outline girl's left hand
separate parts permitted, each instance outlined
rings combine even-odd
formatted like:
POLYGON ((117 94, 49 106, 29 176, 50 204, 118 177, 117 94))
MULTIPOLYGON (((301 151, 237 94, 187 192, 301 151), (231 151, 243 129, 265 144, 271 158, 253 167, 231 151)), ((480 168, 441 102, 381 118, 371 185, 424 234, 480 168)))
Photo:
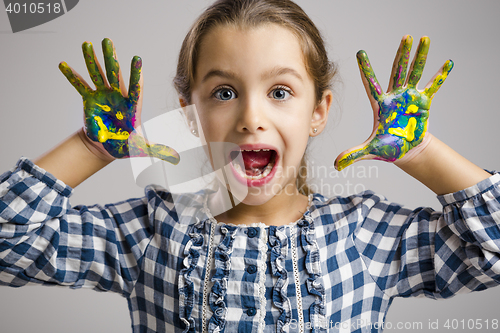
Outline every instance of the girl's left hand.
POLYGON ((412 44, 412 37, 408 35, 403 37, 395 59, 387 93, 383 93, 380 85, 371 66, 366 52, 362 50, 357 53, 357 58, 363 81, 373 109, 374 125, 372 133, 368 139, 362 144, 345 151, 338 156, 335 162, 336 169, 341 170, 360 159, 377 159, 392 162, 418 154, 425 146, 431 134, 426 134, 430 104, 435 94, 443 83, 453 67, 453 61, 447 60, 443 66, 429 82, 422 92, 416 88, 421 76, 425 65, 430 42, 428 37, 422 37, 407 78, 406 78, 409 56, 412 44))

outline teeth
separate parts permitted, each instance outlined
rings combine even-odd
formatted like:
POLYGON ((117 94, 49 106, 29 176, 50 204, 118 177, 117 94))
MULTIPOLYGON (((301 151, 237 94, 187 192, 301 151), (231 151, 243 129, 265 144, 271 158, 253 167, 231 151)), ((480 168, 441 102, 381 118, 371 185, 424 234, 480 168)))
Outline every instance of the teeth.
POLYGON ((249 152, 253 151, 254 152, 258 152, 262 151, 267 152, 271 150, 269 149, 255 149, 253 150, 241 150, 243 153, 243 151, 245 152, 249 152))
POLYGON ((241 176, 245 176, 245 172, 244 172, 239 164, 233 164, 233 165, 235 169, 241 176))
POLYGON ((273 167, 274 166, 270 164, 268 165, 267 165, 263 173, 262 172, 263 177, 264 177, 268 176, 271 171, 273 167))
POLYGON ((256 180, 264 178, 268 176, 272 170, 274 165, 274 162, 270 162, 272 163, 269 163, 261 174, 256 176, 251 176, 247 175, 245 171, 243 171, 241 167, 238 163, 233 164, 234 169, 238 172, 239 175, 247 179, 254 180, 256 180))

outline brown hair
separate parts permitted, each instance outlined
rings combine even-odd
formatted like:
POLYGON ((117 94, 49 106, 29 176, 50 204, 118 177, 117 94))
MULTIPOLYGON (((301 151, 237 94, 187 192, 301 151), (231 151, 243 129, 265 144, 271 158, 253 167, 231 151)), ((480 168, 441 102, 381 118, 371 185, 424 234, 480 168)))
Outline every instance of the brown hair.
MULTIPOLYGON (((306 13, 296 4, 289 0, 218 0, 205 10, 193 25, 184 40, 180 51, 174 85, 179 95, 188 105, 191 101, 191 90, 194 82, 196 66, 199 54, 199 49, 204 36, 215 27, 223 25, 232 25, 240 27, 256 27, 262 24, 274 23, 286 28, 296 35, 301 46, 305 61, 306 70, 314 82, 316 103, 320 102, 325 91, 331 88, 331 83, 337 71, 334 63, 329 61, 321 34, 306 13)), ((303 157, 297 179, 297 187, 302 194, 310 194, 307 184, 307 172, 301 172, 308 165, 303 157)))

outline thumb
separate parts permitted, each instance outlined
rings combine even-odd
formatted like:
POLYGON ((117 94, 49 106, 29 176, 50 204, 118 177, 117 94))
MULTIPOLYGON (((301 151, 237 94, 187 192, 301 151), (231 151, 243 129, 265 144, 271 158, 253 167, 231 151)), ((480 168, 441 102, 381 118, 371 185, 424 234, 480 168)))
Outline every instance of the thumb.
POLYGON ((375 120, 373 130, 369 138, 361 144, 346 150, 339 154, 334 163, 335 168, 339 171, 356 162, 363 159, 373 159, 377 156, 371 155, 373 143, 377 134, 378 122, 375 120))
POLYGON ((345 151, 338 155, 335 161, 334 165, 336 170, 340 171, 350 165, 362 159, 366 159, 368 154, 369 154, 369 150, 366 143, 353 147, 345 151))
POLYGON ((136 131, 135 131, 130 134, 128 141, 129 149, 129 157, 154 157, 163 160, 172 164, 176 165, 180 162, 180 157, 177 151, 170 147, 160 144, 154 143, 149 141, 136 131))

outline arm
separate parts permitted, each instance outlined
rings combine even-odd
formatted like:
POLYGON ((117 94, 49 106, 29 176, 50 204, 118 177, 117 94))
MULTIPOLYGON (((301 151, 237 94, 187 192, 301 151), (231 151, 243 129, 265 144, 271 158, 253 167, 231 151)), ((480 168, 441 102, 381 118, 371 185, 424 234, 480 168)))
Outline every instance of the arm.
MULTIPOLYGON (((97 90, 92 90, 84 80, 65 63, 60 64, 61 71, 83 97, 85 127, 67 139, 48 153, 36 160, 38 166, 26 159, 21 159, 14 170, 0 176, 0 283, 15 286, 21 286, 27 283, 43 283, 67 285, 74 287, 86 286, 128 294, 139 273, 139 263, 145 252, 155 228, 149 218, 152 214, 147 208, 155 206, 145 198, 129 200, 116 205, 71 207, 69 200, 72 188, 115 159, 136 156, 150 156, 164 159, 175 164, 178 160, 178 155, 174 150, 166 146, 148 143, 136 129, 140 123, 142 91, 141 60, 136 56, 132 62, 131 77, 129 91, 125 90, 113 45, 110 40, 104 39, 103 44, 108 81, 105 80, 90 43, 83 43, 83 50, 88 70, 97 90)), ((148 193, 148 198, 159 203, 164 201, 153 199, 154 193, 148 193)))
POLYGON ((422 91, 417 88, 426 60, 429 44, 427 36, 422 38, 407 78, 406 73, 412 41, 411 36, 404 36, 395 60, 388 91, 383 93, 365 52, 358 52, 358 60, 364 84, 373 108, 374 120, 374 131, 366 142, 339 155, 335 165, 340 169, 362 159, 378 159, 394 163, 438 194, 442 194, 439 199, 443 205, 443 212, 436 212, 429 208, 419 208, 412 211, 374 195, 360 205, 368 206, 356 211, 367 211, 367 215, 358 217, 360 226, 354 236, 354 242, 378 286, 389 296, 415 296, 423 294, 433 298, 446 298, 465 291, 481 290, 500 283, 500 183, 500 176, 487 173, 462 157, 450 148, 427 132, 428 113, 432 99, 452 69, 454 65, 449 59, 422 91))
POLYGON ((431 298, 448 298, 460 293, 483 290, 483 289, 500 285, 500 175, 496 174, 467 189, 438 197, 443 206, 443 212, 437 212, 429 208, 418 208, 412 211, 372 193, 365 193, 355 200, 360 209, 352 209, 353 212, 363 211, 367 214, 352 214, 358 225, 355 229, 354 243, 378 287, 390 297, 404 297, 424 295, 431 298))
POLYGON ((35 164, 46 170, 69 186, 74 188, 95 173, 113 161, 114 159, 107 156, 101 153, 91 145, 87 143, 86 135, 82 129, 75 133, 53 149, 34 161, 35 164))
POLYGON ((429 142, 426 146, 420 153, 410 160, 406 160, 396 163, 400 168, 421 182, 434 192, 439 195, 456 192, 470 187, 491 176, 491 175, 463 157, 451 148, 435 137, 431 136, 429 142))
MULTIPOLYGON (((115 205, 99 206, 79 206, 72 208, 69 202, 72 189, 50 174, 26 159, 21 159, 13 170, 0 176, 0 284, 12 286, 22 286, 28 284, 57 284, 76 288, 83 287, 112 291, 127 295, 137 279, 140 269, 139 263, 144 254, 153 234, 156 230, 149 218, 150 212, 147 198, 129 200, 115 205)), ((155 201, 154 195, 149 194, 150 199, 155 201)))

